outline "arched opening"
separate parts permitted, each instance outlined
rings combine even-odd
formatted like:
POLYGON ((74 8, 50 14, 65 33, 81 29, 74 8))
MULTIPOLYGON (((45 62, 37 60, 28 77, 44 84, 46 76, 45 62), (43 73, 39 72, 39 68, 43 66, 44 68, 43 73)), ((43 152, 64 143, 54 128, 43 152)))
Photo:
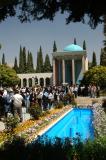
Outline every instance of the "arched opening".
MULTIPOLYGON (((20 88, 21 86, 21 80, 20 78, 18 85, 20 88)), ((22 81, 23 81, 23 80, 22 79, 22 81)))
POLYGON ((32 78, 30 78, 28 79, 29 87, 32 87, 32 78))
POLYGON ((25 77, 23 80, 23 87, 26 87, 27 85, 27 79, 25 77))
POLYGON ((40 78, 40 86, 44 86, 44 79, 42 78, 40 78))
POLYGON ((35 77, 35 85, 38 84, 38 79, 39 78, 35 77))
POLYGON ((47 77, 46 80, 46 86, 50 86, 50 78, 47 77))

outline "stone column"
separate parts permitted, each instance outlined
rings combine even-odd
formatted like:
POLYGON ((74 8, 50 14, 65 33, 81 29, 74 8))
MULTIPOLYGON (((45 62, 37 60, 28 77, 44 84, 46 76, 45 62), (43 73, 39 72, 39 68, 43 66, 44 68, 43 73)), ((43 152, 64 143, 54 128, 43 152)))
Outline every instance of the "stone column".
POLYGON ((35 86, 35 79, 36 78, 32 77, 32 86, 35 86))
POLYGON ((53 83, 54 87, 56 84, 56 63, 54 58, 53 60, 53 83))
POLYGON ((63 58, 62 63, 62 75, 63 83, 65 83, 65 60, 63 58))
POLYGON ((82 73, 86 72, 85 71, 85 57, 83 55, 82 60, 82 73))
POLYGON ((21 79, 21 89, 23 86, 23 79, 21 79))
POLYGON ((29 87, 29 82, 27 78, 26 81, 26 86, 29 87))
POLYGON ((46 87, 46 78, 44 78, 44 87, 46 87))
POLYGON ((72 61, 72 84, 75 84, 75 63, 73 58, 72 61))
POLYGON ((40 78, 38 78, 38 85, 40 85, 40 78))
POLYGON ((85 63, 85 71, 88 71, 88 58, 86 56, 85 63))

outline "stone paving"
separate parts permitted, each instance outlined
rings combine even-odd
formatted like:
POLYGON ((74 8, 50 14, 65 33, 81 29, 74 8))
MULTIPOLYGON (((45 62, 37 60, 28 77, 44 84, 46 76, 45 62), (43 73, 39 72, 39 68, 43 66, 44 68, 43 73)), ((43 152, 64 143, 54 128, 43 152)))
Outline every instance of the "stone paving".
POLYGON ((88 97, 77 97, 76 100, 77 105, 80 106, 86 107, 87 106, 92 106, 93 103, 102 103, 102 100, 105 98, 106 100, 106 97, 92 98, 88 97))
POLYGON ((92 99, 88 97, 77 97, 76 100, 77 105, 80 106, 87 107, 85 106, 92 105, 92 99))

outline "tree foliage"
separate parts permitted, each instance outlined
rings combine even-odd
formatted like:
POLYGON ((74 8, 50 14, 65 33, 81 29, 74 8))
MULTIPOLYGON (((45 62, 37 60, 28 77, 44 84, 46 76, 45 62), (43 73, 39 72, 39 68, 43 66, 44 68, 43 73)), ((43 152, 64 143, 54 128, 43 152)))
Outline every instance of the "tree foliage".
POLYGON ((95 52, 93 52, 92 59, 92 63, 91 67, 93 67, 97 65, 96 56, 95 52))
POLYGON ((17 74, 19 71, 17 59, 17 57, 15 57, 13 69, 16 71, 17 74))
POLYGON ((105 37, 104 44, 104 49, 106 52, 106 15, 104 15, 104 25, 103 32, 105 37))
POLYGON ((5 58, 5 54, 3 52, 2 59, 2 65, 5 65, 6 63, 5 58))
POLYGON ((29 112, 34 119, 39 119, 39 118, 42 114, 42 110, 40 106, 37 104, 35 104, 29 108, 29 112))
POLYGON ((50 59, 48 54, 47 53, 45 57, 44 68, 44 72, 51 72, 51 68, 50 59))
POLYGON ((102 66, 96 66, 90 69, 86 72, 85 72, 82 82, 84 84, 93 84, 98 85, 102 87, 106 87, 106 67, 102 66))
POLYGON ((34 71, 33 58, 32 53, 28 51, 27 60, 27 73, 33 73, 34 71))
POLYGON ((85 23, 85 15, 89 16, 88 17, 88 24, 93 28, 95 28, 99 23, 103 22, 103 15, 106 15, 105 2, 104 0, 92 1, 86 0, 79 0, 81 1, 75 0, 39 0, 41 1, 35 0, 4 0, 0 0, 0 21, 2 21, 6 19, 8 17, 12 17, 16 15, 20 20, 22 22, 37 20, 48 19, 52 21, 54 18, 57 12, 61 13, 62 14, 67 13, 66 23, 75 22, 81 22, 85 23))
POLYGON ((53 48, 53 52, 56 52, 57 50, 56 41, 54 41, 53 48))
POLYGON ((106 53, 104 49, 101 49, 100 60, 100 65, 105 66, 106 66, 106 53))
POLYGON ((86 50, 86 43, 84 39, 83 44, 83 50, 86 50))
POLYGON ((40 48, 37 54, 37 61, 36 72, 41 73, 43 72, 43 60, 42 49, 40 45, 40 48))
POLYGON ((1 50, 2 46, 0 43, 0 48, 1 50))
POLYGON ((14 160, 12 159, 19 160, 34 160, 36 156, 36 160, 59 160, 57 159, 64 160, 105 160, 106 158, 106 137, 104 137, 96 139, 93 141, 88 140, 83 143, 79 140, 74 138, 74 144, 72 144, 72 139, 69 138, 63 139, 56 137, 52 143, 52 140, 47 137, 43 138, 43 137, 38 136, 37 140, 36 140, 28 145, 25 144, 25 140, 22 140, 24 139, 18 137, 13 139, 13 141, 12 142, 8 141, 0 148, 0 156, 1 160, 14 160))
POLYGON ((33 58, 32 53, 28 51, 28 54, 25 47, 22 48, 20 45, 19 61, 19 73, 30 73, 34 72, 33 58))
POLYGON ((7 118, 6 123, 6 127, 8 130, 9 131, 13 131, 14 127, 15 129, 19 123, 19 119, 18 115, 12 116, 14 115, 9 115, 7 118))
POLYGON ((13 86, 18 84, 19 83, 19 79, 14 69, 13 69, 6 65, 0 65, 0 81, 2 84, 2 86, 13 86))
POLYGON ((24 47, 23 46, 22 57, 23 63, 22 61, 23 65, 23 73, 26 73, 27 71, 26 58, 26 48, 24 47))
POLYGON ((20 45, 19 59, 19 73, 23 73, 24 68, 23 59, 23 55, 22 51, 23 53, 22 48, 20 45))
POLYGON ((74 44, 76 45, 77 44, 76 39, 75 37, 74 39, 74 44))

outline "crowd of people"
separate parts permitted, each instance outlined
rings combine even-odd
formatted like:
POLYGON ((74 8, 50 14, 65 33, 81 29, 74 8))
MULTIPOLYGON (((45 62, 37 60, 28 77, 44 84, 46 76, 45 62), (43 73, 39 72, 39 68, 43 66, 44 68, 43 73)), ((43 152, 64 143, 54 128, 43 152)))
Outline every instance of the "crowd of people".
MULTIPOLYGON (((28 112, 30 107, 34 105, 37 102, 42 109, 43 110, 47 110, 54 106, 61 101, 64 102, 64 98, 69 92, 72 96, 73 94, 76 99, 78 95, 79 96, 89 96, 92 98, 99 97, 100 87, 98 86, 93 85, 85 86, 71 85, 68 85, 64 86, 57 86, 41 87, 39 86, 31 88, 26 87, 22 88, 14 88, 16 89, 10 88, 2 88, 0 91, 0 114, 1 118, 3 116, 7 117, 8 113, 12 113, 13 115, 18 114, 21 120, 22 118, 22 108, 23 106, 26 108, 26 112, 28 112)), ((70 101, 71 103, 71 100, 70 101)))

